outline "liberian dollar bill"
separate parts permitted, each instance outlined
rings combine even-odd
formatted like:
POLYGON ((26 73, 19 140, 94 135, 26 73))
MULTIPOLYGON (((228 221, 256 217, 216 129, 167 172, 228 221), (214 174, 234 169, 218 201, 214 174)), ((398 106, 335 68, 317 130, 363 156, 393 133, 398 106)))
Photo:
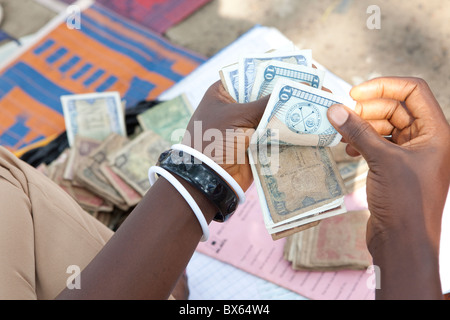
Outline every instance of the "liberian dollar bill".
POLYGON ((239 102, 244 103, 250 102, 250 97, 256 77, 256 73, 259 65, 271 61, 281 61, 293 64, 306 66, 307 67, 312 67, 312 50, 297 50, 299 51, 283 52, 278 51, 257 55, 245 56, 240 59, 239 64, 239 102))
POLYGON ((103 141, 112 133, 116 133, 125 137, 127 136, 123 106, 118 92, 108 92, 104 93, 98 93, 74 95, 62 96, 61 99, 69 145, 73 147, 75 138, 77 136, 103 141))
MULTIPOLYGON (((278 239, 299 231, 305 226, 309 227, 326 218, 346 212, 344 201, 346 190, 342 179, 330 152, 329 148, 304 147, 289 145, 280 145, 277 156, 278 166, 274 166, 270 159, 263 159, 264 155, 254 146, 250 148, 249 157, 256 187, 259 197, 265 224, 267 229, 274 239, 278 239)), ((275 156, 269 153, 270 158, 275 156)))
POLYGON ((318 227, 309 229, 301 233, 288 237, 284 249, 284 255, 285 259, 291 262, 293 269, 298 270, 329 271, 335 271, 343 269, 365 269, 372 263, 372 259, 366 245, 366 232, 367 222, 370 216, 370 212, 366 210, 350 212, 340 218, 328 219, 320 223, 318 227))
POLYGON ((170 148, 170 144, 160 136, 151 131, 145 131, 137 137, 114 155, 111 165, 111 169, 115 172, 139 193, 144 196, 150 187, 148 176, 148 169, 152 166, 156 164, 160 154, 170 148))
POLYGON ((69 180, 73 180, 76 175, 79 166, 81 161, 87 157, 94 150, 102 143, 97 140, 84 137, 80 136, 76 136, 74 140, 74 145, 70 151, 69 156, 64 172, 64 179, 69 180))
POLYGON ((100 166, 104 163, 108 162, 107 155, 118 151, 122 148, 129 142, 127 138, 116 134, 112 134, 96 149, 90 153, 89 157, 82 162, 77 173, 76 180, 80 182, 82 185, 111 202, 120 208, 126 211, 128 207, 125 202, 125 199, 120 194, 114 186, 112 186, 101 171, 100 166))
POLYGON ((192 106, 185 95, 183 94, 175 98, 157 105, 137 117, 140 125, 144 130, 151 130, 160 136, 165 140, 172 143, 178 143, 182 140, 182 135, 175 137, 171 137, 178 129, 185 130, 191 118, 193 111, 192 106))
POLYGON ((304 65, 296 65, 280 61, 271 61, 260 64, 257 68, 255 79, 251 93, 250 101, 255 101, 272 93, 275 85, 280 79, 289 79, 298 82, 305 83, 316 89, 322 89, 324 79, 325 75, 325 71, 303 66, 304 65))
POLYGON ((310 87, 310 86, 287 79, 279 79, 275 86, 257 131, 259 141, 264 134, 267 138, 267 143, 274 143, 304 146, 327 147, 335 146, 341 141, 342 137, 331 124, 328 120, 327 115, 328 108, 335 104, 343 104, 343 100, 328 92, 310 87))

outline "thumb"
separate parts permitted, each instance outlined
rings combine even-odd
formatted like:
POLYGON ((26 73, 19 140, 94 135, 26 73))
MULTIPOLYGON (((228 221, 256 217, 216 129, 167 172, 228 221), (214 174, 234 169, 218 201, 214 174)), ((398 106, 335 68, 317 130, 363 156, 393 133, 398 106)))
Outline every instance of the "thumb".
POLYGON ((328 119, 335 128, 352 147, 357 151, 370 163, 376 160, 387 146, 387 141, 381 137, 371 125, 351 110, 342 105, 334 105, 328 109, 328 119))

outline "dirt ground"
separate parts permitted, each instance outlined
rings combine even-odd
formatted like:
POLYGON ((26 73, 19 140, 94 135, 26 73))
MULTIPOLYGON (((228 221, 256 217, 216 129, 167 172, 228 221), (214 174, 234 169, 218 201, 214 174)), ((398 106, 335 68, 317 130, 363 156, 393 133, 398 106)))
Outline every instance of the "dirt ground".
MULTIPOLYGON (((449 53, 450 45, 450 2, 446 0, 397 0, 393 1, 363 0, 213 0, 180 24, 167 31, 166 35, 172 42, 207 56, 211 56, 232 42, 239 36, 256 24, 276 27, 299 47, 312 49, 316 60, 351 84, 356 84, 371 78, 381 76, 414 76, 424 78, 429 84, 445 112, 450 120, 450 73, 449 53), (367 26, 367 21, 371 15, 366 12, 370 5, 377 5, 381 11, 380 29, 370 30, 367 26)), ((0 0, 5 10, 5 19, 2 29, 16 36, 22 36, 36 31, 54 15, 52 11, 38 4, 33 0, 0 0)))
POLYGON ((181 24, 167 31, 167 37, 176 43, 200 53, 210 56, 228 44, 251 27, 256 24, 276 27, 301 48, 313 49, 314 59, 351 84, 356 84, 374 77, 383 76, 412 76, 424 78, 429 84, 445 112, 450 120, 450 26, 450 2, 439 0, 420 1, 416 0, 377 1, 373 0, 323 0, 319 1, 305 0, 214 0, 181 24), (367 14, 367 8, 371 5, 378 5, 381 11, 381 29, 367 29, 367 21, 372 14, 367 14))

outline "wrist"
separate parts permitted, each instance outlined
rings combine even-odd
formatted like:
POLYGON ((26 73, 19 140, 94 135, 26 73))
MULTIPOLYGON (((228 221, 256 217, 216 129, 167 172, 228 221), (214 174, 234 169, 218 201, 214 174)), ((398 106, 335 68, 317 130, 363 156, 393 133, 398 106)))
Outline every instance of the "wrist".
MULTIPOLYGON (((197 189, 183 179, 175 175, 172 176, 185 188, 195 201, 201 210, 208 224, 212 221, 216 213, 216 209, 214 204, 203 195, 201 191, 197 189)), ((180 202, 180 207, 187 210, 191 210, 190 206, 182 196, 181 198, 179 191, 168 181, 162 177, 155 182, 155 187, 159 188, 165 194, 166 194, 174 201, 180 202)), ((195 221, 195 216, 191 215, 195 221)), ((179 210, 184 211, 186 210, 179 210)))
POLYGON ((186 189, 191 195, 194 199, 202 211, 207 222, 210 223, 214 218, 217 211, 217 210, 213 202, 212 202, 199 190, 193 186, 183 179, 176 175, 173 176, 186 188, 186 189))
POLYGON ((172 146, 172 150, 181 151, 193 157, 198 161, 202 162, 214 171, 227 183, 229 187, 231 187, 238 199, 238 204, 243 204, 246 200, 245 193, 239 183, 235 180, 231 174, 211 158, 205 155, 201 152, 194 148, 188 146, 184 144, 179 144, 172 146))
POLYGON ((373 259, 373 264, 378 267, 380 288, 376 292, 377 299, 439 299, 442 295, 440 284, 439 267, 439 245, 425 237, 418 234, 411 237, 407 237, 403 236, 403 232, 397 232, 389 231, 372 239, 368 246, 373 259))

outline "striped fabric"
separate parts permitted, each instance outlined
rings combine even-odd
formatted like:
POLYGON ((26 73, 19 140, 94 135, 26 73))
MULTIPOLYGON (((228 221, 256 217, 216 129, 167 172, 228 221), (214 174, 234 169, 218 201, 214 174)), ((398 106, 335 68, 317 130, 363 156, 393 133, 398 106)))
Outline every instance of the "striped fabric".
POLYGON ((72 30, 63 22, 0 72, 0 144, 15 152, 29 145, 62 132, 65 128, 60 96, 68 94, 110 91, 118 91, 129 107, 140 101, 153 99, 194 70, 205 60, 203 57, 173 45, 155 33, 122 17, 98 4, 94 5, 81 13, 81 30, 72 30))

